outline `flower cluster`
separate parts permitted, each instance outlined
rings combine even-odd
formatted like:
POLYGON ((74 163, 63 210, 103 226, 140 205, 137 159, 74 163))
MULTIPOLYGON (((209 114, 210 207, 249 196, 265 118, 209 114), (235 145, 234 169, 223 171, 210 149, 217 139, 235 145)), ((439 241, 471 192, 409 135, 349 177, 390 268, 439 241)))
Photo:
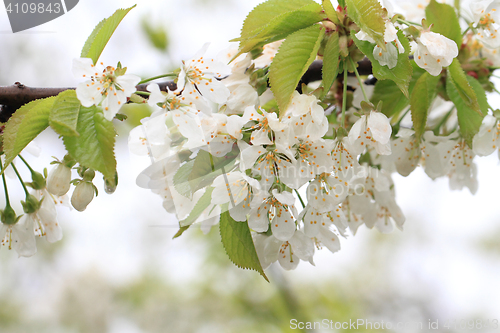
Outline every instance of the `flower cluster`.
POLYGON ((375 168, 358 164, 358 156, 373 151, 382 155, 392 154, 390 141, 392 128, 386 116, 366 103, 363 115, 354 116, 349 133, 339 130, 336 138, 329 138, 328 132, 335 131, 317 97, 311 94, 294 92, 288 108, 279 115, 275 108, 265 106, 272 93, 268 90, 259 96, 250 83, 248 68, 256 68, 257 64, 269 66, 259 58, 253 60, 250 55, 242 55, 233 62, 230 67, 217 60, 204 57, 205 46, 194 58, 183 62, 177 91, 161 92, 156 84, 149 85, 149 104, 156 110, 130 133, 129 146, 132 152, 150 157, 154 163, 138 177, 138 185, 152 190, 163 198, 165 209, 185 223, 199 222, 204 232, 219 222, 220 214, 227 210, 233 220, 248 224, 253 233, 257 252, 264 268, 277 259, 285 269, 295 268, 301 259, 313 263, 314 249, 324 246, 334 253, 340 249, 340 237, 346 237, 349 229, 354 234, 362 223, 371 228, 376 227, 384 233, 392 230, 393 220, 400 229, 405 219, 397 205, 390 175, 375 168))

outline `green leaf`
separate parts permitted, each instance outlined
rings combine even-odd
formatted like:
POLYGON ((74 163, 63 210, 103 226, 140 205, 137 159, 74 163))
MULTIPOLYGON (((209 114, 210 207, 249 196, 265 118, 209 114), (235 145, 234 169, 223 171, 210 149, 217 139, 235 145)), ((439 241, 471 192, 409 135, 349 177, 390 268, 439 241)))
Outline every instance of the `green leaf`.
POLYGON ((293 92, 296 88, 299 81, 310 65, 315 59, 324 34, 324 29, 319 25, 314 25, 298 31, 292 34, 283 42, 270 67, 270 79, 271 89, 275 97, 281 112, 284 112, 288 106, 293 92))
POLYGON ((394 68, 390 69, 386 66, 381 66, 377 60, 373 57, 373 51, 376 45, 366 41, 362 41, 356 38, 354 32, 350 33, 356 45, 371 61, 373 74, 378 80, 384 80, 388 79, 394 81, 406 97, 409 98, 409 85, 412 78, 412 72, 413 74, 412 66, 409 59, 410 45, 408 40, 404 35, 402 31, 398 31, 397 35, 399 40, 406 51, 398 55, 398 59, 397 64, 394 68))
POLYGON ((181 166, 176 172, 173 178, 173 181, 176 191, 180 194, 188 198, 191 198, 193 192, 190 185, 189 180, 189 176, 193 170, 193 165, 194 167, 195 160, 191 160, 181 166))
POLYGON ((57 97, 53 105, 49 118, 49 124, 56 133, 65 136, 80 136, 76 129, 77 128, 78 116, 82 106, 76 95, 75 90, 68 90, 60 93, 57 97))
POLYGON ((222 157, 211 156, 211 154, 201 149, 194 160, 194 164, 191 172, 188 177, 188 179, 192 192, 211 184, 216 177, 232 169, 236 158, 239 154, 239 150, 234 150, 222 157))
POLYGON ((331 0, 322 0, 322 6, 327 16, 333 23, 338 24, 339 24, 339 21, 336 10, 331 2, 331 0))
POLYGON ((324 50, 323 63, 322 74, 324 91, 323 96, 327 94, 337 77, 339 69, 339 57, 340 53, 339 40, 339 35, 337 31, 335 31, 329 36, 324 50))
POLYGON ((196 203, 192 210, 188 216, 188 217, 178 223, 182 227, 186 227, 194 223, 200 216, 206 208, 210 205, 212 197, 211 196, 212 193, 214 188, 212 187, 208 187, 204 193, 196 203))
POLYGON ((90 107, 81 107, 78 116, 78 120, 76 130, 81 136, 64 136, 63 140, 68 153, 83 166, 96 170, 102 173, 105 179, 114 181, 116 172, 116 162, 114 154, 115 134, 115 130, 112 122, 105 119, 103 113, 96 106, 90 107))
POLYGON ((413 89, 410 99, 411 111, 411 115, 417 141, 418 143, 425 130, 429 110, 436 95, 436 88, 439 81, 439 76, 433 76, 426 72, 424 72, 417 81, 413 89))
POLYGON ((430 24, 434 24, 430 31, 441 34, 446 37, 452 40, 457 44, 459 49, 462 44, 462 35, 458 17, 453 7, 447 4, 443 3, 439 3, 435 0, 431 0, 425 10, 427 23, 430 24))
POLYGON ((254 36, 259 32, 274 19, 279 16, 288 13, 301 10, 303 7, 308 8, 311 6, 316 6, 316 10, 321 11, 321 6, 313 1, 311 0, 270 0, 265 2, 264 2, 254 8, 245 19, 241 32, 241 36, 240 39, 245 39, 254 36))
POLYGON ((468 107, 482 116, 481 110, 478 101, 477 97, 474 90, 470 85, 466 75, 461 67, 460 62, 455 58, 452 63, 447 69, 447 73, 449 78, 450 78, 449 82, 453 84, 466 106, 468 107))
MULTIPOLYGON (((472 148, 472 140, 475 134, 478 133, 480 127, 484 116, 467 106, 455 84, 452 82, 452 78, 448 75, 446 86, 446 90, 448 95, 455 105, 457 109, 457 113, 460 132, 468 145, 472 148)), ((475 79, 473 77, 467 76, 468 82, 475 92, 479 106, 484 115, 486 115, 489 107, 487 101, 485 92, 480 83, 475 79)))
POLYGON ((409 101, 394 82, 390 80, 385 80, 381 81, 376 82, 371 101, 374 105, 378 105, 379 102, 382 101, 382 111, 387 117, 391 117, 398 114, 409 105, 409 101))
MULTIPOLYGON (((309 0, 305 1, 292 1, 291 6, 287 1, 288 6, 281 6, 282 12, 275 16, 270 18, 257 27, 252 31, 246 31, 244 23, 241 37, 231 41, 240 41, 239 54, 247 52, 271 42, 286 38, 290 34, 296 31, 307 27, 322 20, 324 18, 321 14, 322 9, 320 5, 313 1, 309 0)), ((249 14, 249 18, 256 9, 260 12, 270 6, 274 8, 275 3, 283 3, 281 1, 270 1, 263 3, 263 7, 258 6, 249 14)), ((259 19, 269 16, 272 11, 262 15, 259 19)))
POLYGON ((95 64, 100 56, 104 48, 108 42, 114 32, 122 20, 130 10, 134 8, 136 5, 126 9, 118 9, 113 15, 108 18, 103 20, 96 26, 84 45, 81 54, 81 58, 91 58, 95 64))
POLYGON ((348 11, 348 15, 359 27, 362 30, 372 38, 381 48, 385 49, 384 32, 385 34, 385 23, 384 16, 386 16, 383 9, 378 0, 347 0, 346 2, 348 11))
POLYGON ((256 252, 252 237, 247 222, 237 222, 231 217, 228 211, 221 214, 220 223, 220 228, 221 240, 228 256, 233 263, 239 267, 245 269, 251 269, 259 272, 269 283, 269 281, 263 270, 256 252))
POLYGON ((20 152, 34 139, 44 130, 49 126, 49 117, 51 109, 56 97, 56 96, 33 101, 19 108, 11 117, 6 124, 3 135, 3 148, 6 158, 4 165, 4 170, 20 152))
POLYGON ((181 227, 180 228, 177 233, 173 236, 173 239, 180 237, 188 228, 189 230, 190 225, 181 227))

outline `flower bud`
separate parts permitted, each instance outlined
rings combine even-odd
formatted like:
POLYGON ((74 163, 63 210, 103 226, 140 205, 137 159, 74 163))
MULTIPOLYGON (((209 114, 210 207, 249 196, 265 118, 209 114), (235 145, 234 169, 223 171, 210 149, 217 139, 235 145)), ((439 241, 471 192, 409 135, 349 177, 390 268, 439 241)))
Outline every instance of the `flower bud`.
POLYGON ((16 224, 22 215, 18 217, 14 209, 9 205, 3 210, 0 210, 0 212, 1 222, 8 225, 12 225, 16 224))
POLYGON ((34 213, 40 209, 41 203, 35 196, 30 194, 31 195, 27 195, 25 201, 21 201, 21 203, 23 207, 23 209, 26 214, 30 214, 34 213))
POLYGON ((95 191, 92 182, 82 181, 76 186, 71 198, 71 203, 73 207, 77 210, 81 212, 85 210, 87 206, 93 199, 95 191))
POLYGON ((43 175, 40 173, 32 170, 31 172, 32 182, 29 184, 33 189, 38 190, 44 189, 46 186, 46 181, 43 175))
POLYGON ((47 180, 47 189, 50 193, 54 195, 61 196, 67 193, 70 187, 71 177, 71 169, 64 164, 61 163, 51 170, 47 180))

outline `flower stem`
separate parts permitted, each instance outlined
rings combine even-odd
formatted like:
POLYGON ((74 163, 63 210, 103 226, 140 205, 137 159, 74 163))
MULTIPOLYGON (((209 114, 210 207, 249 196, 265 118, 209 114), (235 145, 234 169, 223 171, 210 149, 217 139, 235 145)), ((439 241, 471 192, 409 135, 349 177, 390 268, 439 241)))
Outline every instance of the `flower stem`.
MULTIPOLYGON (((25 159, 20 155, 17 156, 20 158, 30 171, 32 174, 34 171, 25 159)), ((13 167, 15 166, 13 165, 12 165, 13 167)))
POLYGON ((22 185, 26 195, 27 197, 29 194, 29 193, 24 182, 23 181, 17 169, 14 164, 11 164, 11 165, 15 172, 18 178, 22 185))
POLYGON ((362 91, 364 98, 365 101, 368 102, 369 102, 369 100, 367 96, 366 92, 363 85, 364 84, 357 70, 356 65, 351 57, 350 59, 349 57, 352 66, 353 66, 354 71, 360 85, 360 87, 362 91))
POLYGON ((422 27, 422 25, 418 23, 404 20, 402 19, 397 19, 397 22, 403 24, 404 24, 408 26, 418 26, 422 27))
POLYGON ((5 177, 5 175, 6 174, 2 173, 2 177, 4 189, 6 200, 6 207, 9 207, 10 205, 9 195, 8 192, 7 185, 5 177))
POLYGON ((443 124, 445 124, 448 119, 450 116, 455 107, 454 105, 442 119, 434 129, 433 132, 436 137, 439 133, 439 131, 443 124))
POLYGON ((138 83, 138 84, 142 84, 158 79, 168 77, 175 77, 178 75, 174 73, 166 73, 168 74, 164 74, 149 78, 143 80, 138 83))
POLYGON ((295 193, 296 193, 303 208, 305 208, 305 204, 299 193, 297 189, 294 189, 295 193))
POLYGON ((346 111, 347 95, 347 64, 344 60, 344 70, 343 87, 342 114, 341 123, 341 127, 344 128, 345 126, 345 115, 346 111))

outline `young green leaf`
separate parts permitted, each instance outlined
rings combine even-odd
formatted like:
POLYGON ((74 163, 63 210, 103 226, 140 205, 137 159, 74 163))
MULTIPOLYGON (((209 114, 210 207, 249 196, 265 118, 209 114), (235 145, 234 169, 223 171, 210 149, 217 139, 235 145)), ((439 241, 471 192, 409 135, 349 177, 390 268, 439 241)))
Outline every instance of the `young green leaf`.
POLYGON ((105 179, 114 180, 116 172, 116 162, 114 154, 115 134, 115 130, 112 122, 105 119, 103 113, 97 107, 93 106, 88 108, 84 107, 80 108, 76 130, 81 135, 77 136, 64 136, 63 140, 68 153, 83 166, 96 170, 102 173, 105 179))
POLYGON ((426 124, 427 120, 428 112, 436 95, 436 87, 439 81, 439 76, 433 76, 426 72, 424 72, 417 81, 413 89, 410 99, 411 115, 417 141, 419 141, 425 131, 426 124))
POLYGON ((384 38, 385 28, 384 11, 378 0, 347 0, 346 2, 349 16, 352 20, 382 48, 385 48, 385 43, 384 38))
POLYGON ((234 150, 222 157, 210 156, 212 155, 204 150, 200 150, 195 158, 192 170, 187 179, 188 179, 191 190, 194 194, 195 191, 211 184, 216 177, 232 169, 234 165, 235 160, 239 153, 239 150, 234 150))
POLYGON ((398 114, 409 105, 409 101, 394 82, 390 80, 377 81, 374 89, 371 101, 374 105, 378 105, 379 102, 382 102, 382 111, 387 117, 391 117, 398 114))
POLYGON ((228 211, 221 214, 220 223, 220 230, 221 240, 228 256, 234 264, 241 268, 254 270, 258 272, 269 282, 269 281, 263 270, 255 249, 255 246, 247 222, 237 222, 231 217, 228 211))
POLYGON ((406 97, 409 98, 409 85, 412 78, 412 66, 409 59, 410 45, 408 40, 404 35, 402 31, 398 31, 398 38, 405 50, 405 52, 398 55, 398 59, 397 64, 394 68, 390 69, 386 66, 381 66, 377 60, 373 57, 373 51, 376 45, 366 41, 362 41, 356 38, 354 33, 352 31, 351 35, 356 45, 371 61, 373 70, 373 75, 379 80, 384 80, 388 79, 394 81, 406 97))
POLYGON ((187 218, 186 218, 178 223, 182 227, 186 227, 194 223, 200 216, 206 208, 208 208, 211 202, 212 197, 211 196, 214 188, 212 187, 208 187, 204 193, 196 203, 187 218))
POLYGON ((462 42, 462 34, 459 22, 458 17, 453 7, 447 4, 443 3, 439 3, 435 0, 431 0, 425 9, 427 24, 433 24, 431 31, 441 34, 446 37, 456 42, 456 43, 460 49, 462 42))
POLYGON ((189 180, 189 176, 193 170, 193 165, 194 167, 195 160, 190 160, 179 168, 174 175, 173 180, 174 185, 177 192, 185 197, 191 199, 193 192, 190 185, 189 180))
POLYGON ((3 148, 6 159, 4 165, 4 170, 20 152, 34 139, 44 130, 49 126, 49 114, 56 97, 50 97, 48 98, 36 100, 24 105, 15 112, 10 118, 6 124, 3 135, 3 148))
POLYGON ((250 36, 235 39, 232 41, 240 41, 239 54, 249 52, 257 47, 285 38, 290 34, 296 31, 307 27, 322 20, 321 7, 316 3, 311 3, 300 8, 300 9, 284 13, 273 18, 263 26, 253 32, 250 36))
POLYGON ((336 78, 338 74, 340 49, 339 44, 339 35, 337 31, 334 31, 328 38, 324 51, 322 73, 324 91, 323 96, 327 94, 336 78))
POLYGON ((485 92, 481 85, 477 80, 470 76, 467 76, 468 82, 475 93, 482 114, 478 113, 467 105, 461 96, 459 91, 450 76, 448 76, 446 84, 446 92, 457 108, 458 121, 461 135, 463 136, 467 144, 472 148, 472 140, 475 134, 477 134, 481 125, 483 117, 487 114, 488 108, 488 104, 485 92))
POLYGON ((448 81, 453 84, 466 106, 476 112, 481 116, 483 115, 479 106, 477 97, 474 90, 470 85, 466 75, 463 70, 459 61, 455 58, 452 63, 447 69, 447 76, 451 79, 448 81))
POLYGON ((254 8, 245 19, 241 32, 241 36, 240 39, 245 39, 254 36, 271 21, 277 17, 286 13, 300 10, 307 6, 316 6, 316 11, 321 12, 321 6, 312 0, 270 0, 265 2, 264 2, 254 8))
POLYGON ((292 34, 283 42, 270 67, 270 79, 271 89, 279 106, 280 112, 284 112, 288 106, 291 96, 302 76, 315 59, 324 34, 324 29, 319 25, 314 25, 298 31, 292 34))
POLYGON ((91 58, 95 64, 100 56, 104 48, 108 42, 114 32, 122 20, 130 10, 134 8, 136 5, 126 9, 119 9, 110 17, 102 21, 96 26, 84 45, 81 54, 81 58, 91 58))
POLYGON ((336 10, 331 2, 331 0, 322 0, 322 6, 329 20, 330 19, 333 23, 338 24, 339 24, 339 21, 336 10))
POLYGON ((75 90, 67 90, 60 93, 56 98, 49 117, 49 124, 54 131, 59 134, 65 136, 80 136, 76 129, 77 127, 78 115, 82 106, 76 95, 75 90))

